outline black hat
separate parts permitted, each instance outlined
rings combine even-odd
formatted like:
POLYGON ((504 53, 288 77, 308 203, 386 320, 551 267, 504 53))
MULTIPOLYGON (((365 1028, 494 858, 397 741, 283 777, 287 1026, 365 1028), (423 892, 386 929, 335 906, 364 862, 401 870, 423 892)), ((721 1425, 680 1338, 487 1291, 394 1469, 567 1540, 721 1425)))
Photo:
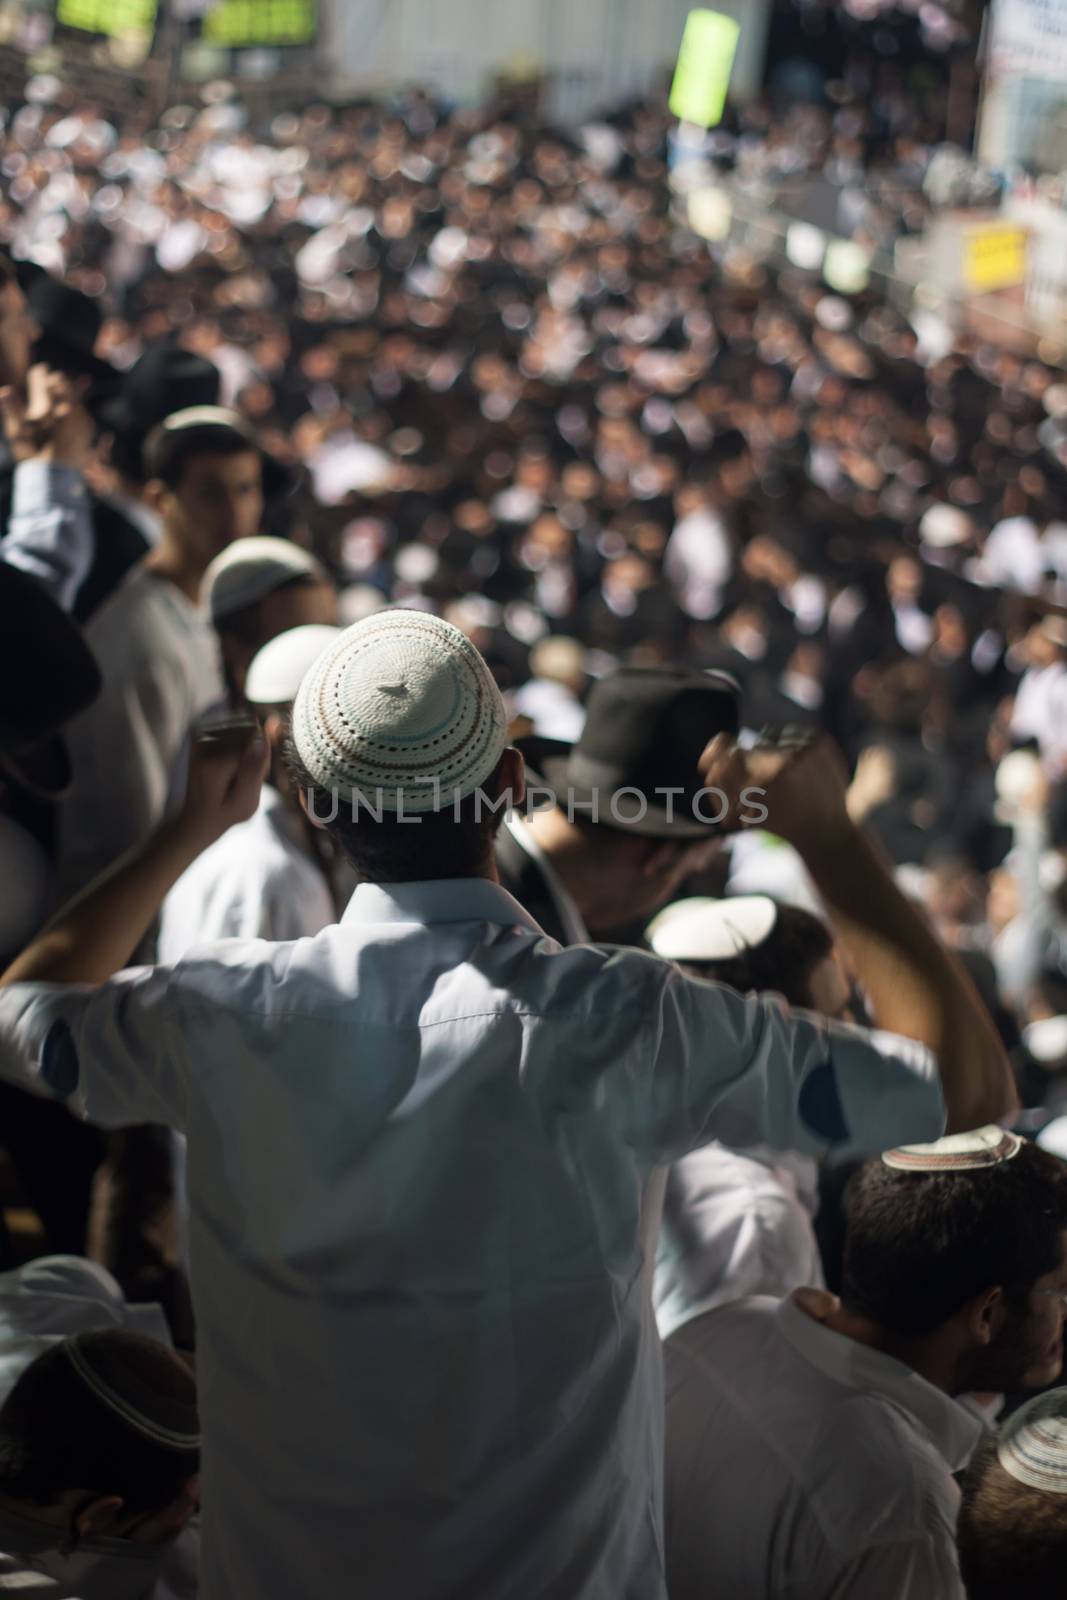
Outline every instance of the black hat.
POLYGON ((148 477, 172 482, 179 473, 185 459, 200 450, 209 451, 223 440, 236 437, 250 450, 257 452, 261 460, 264 497, 268 500, 290 492, 294 486, 294 473, 260 446, 254 429, 239 412, 216 406, 194 406, 168 415, 150 434, 144 446, 144 470, 148 477))
POLYGON ((76 623, 60 608, 37 580, 5 561, 0 561, 0 770, 28 790, 49 799, 60 799, 70 785, 70 760, 57 730, 94 701, 103 685, 100 671, 76 623))
POLYGON ((148 347, 123 378, 119 392, 96 411, 100 423, 118 435, 131 436, 143 441, 155 426, 172 414, 192 407, 213 406, 218 403, 221 381, 219 370, 211 361, 166 340, 148 347))
POLYGON ((86 294, 54 278, 33 263, 20 261, 16 266, 16 274, 26 296, 30 311, 41 332, 33 348, 33 360, 46 363, 58 372, 73 376, 87 376, 97 385, 114 387, 120 377, 114 367, 93 353, 103 321, 103 314, 98 304, 86 294))
POLYGON ((694 671, 688 668, 648 668, 624 666, 599 681, 590 693, 584 730, 577 744, 548 750, 543 740, 530 753, 531 761, 565 808, 569 801, 577 815, 643 836, 661 838, 702 838, 713 828, 717 808, 712 798, 699 799, 704 785, 697 763, 708 742, 718 733, 738 734, 740 719, 740 688, 726 673, 694 671))

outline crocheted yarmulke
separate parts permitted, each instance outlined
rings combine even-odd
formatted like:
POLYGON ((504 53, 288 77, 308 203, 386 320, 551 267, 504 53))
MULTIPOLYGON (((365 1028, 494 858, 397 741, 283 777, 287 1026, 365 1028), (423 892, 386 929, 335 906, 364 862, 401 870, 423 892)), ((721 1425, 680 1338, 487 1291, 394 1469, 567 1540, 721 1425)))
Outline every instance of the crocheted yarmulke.
POLYGON ((896 1170, 928 1173, 986 1169, 1000 1165, 1016 1156, 1026 1141, 1017 1135, 996 1125, 989 1125, 971 1132, 947 1136, 933 1143, 902 1147, 882 1153, 882 1163, 896 1170))
POLYGON ((483 658, 461 630, 432 614, 408 609, 387 609, 351 626, 318 660, 303 679, 292 712, 292 738, 303 765, 314 782, 344 803, 362 797, 372 809, 413 814, 446 806, 477 789, 496 768, 507 741, 507 718, 502 696, 483 658))
POLYGON ((1036 1397, 1011 1416, 1001 1427, 997 1453, 1001 1466, 1016 1480, 1031 1487, 1059 1494, 1067 1494, 1067 1389, 1059 1388, 1036 1397))

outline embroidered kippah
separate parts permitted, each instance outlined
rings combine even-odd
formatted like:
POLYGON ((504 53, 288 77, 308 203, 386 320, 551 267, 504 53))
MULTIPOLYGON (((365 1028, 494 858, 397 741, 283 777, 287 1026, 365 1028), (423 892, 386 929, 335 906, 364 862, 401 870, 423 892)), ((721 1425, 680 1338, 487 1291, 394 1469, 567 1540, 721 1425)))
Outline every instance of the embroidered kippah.
POLYGON ((1062 1387, 1036 1397, 1007 1419, 1000 1432, 997 1453, 1000 1464, 1009 1475, 1028 1486, 1060 1494, 1067 1494, 1067 1389, 1062 1387))
POLYGON ((967 1133, 947 1136, 933 1143, 902 1147, 883 1153, 881 1162, 894 1170, 918 1172, 949 1172, 990 1168, 1000 1165, 1016 1156, 1025 1142, 1021 1137, 996 1125, 989 1125, 967 1133))
POLYGON ((292 738, 304 766, 316 784, 346 801, 361 797, 376 809, 413 814, 435 810, 475 791, 495 770, 507 741, 507 717, 501 693, 485 661, 465 634, 453 625, 427 612, 388 608, 346 629, 303 678, 293 709, 292 738))

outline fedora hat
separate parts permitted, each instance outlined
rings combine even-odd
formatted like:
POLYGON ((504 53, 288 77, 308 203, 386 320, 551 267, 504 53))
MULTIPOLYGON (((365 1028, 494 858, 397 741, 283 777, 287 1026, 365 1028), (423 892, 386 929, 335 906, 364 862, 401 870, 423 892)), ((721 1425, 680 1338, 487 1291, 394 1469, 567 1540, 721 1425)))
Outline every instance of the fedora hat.
POLYGON ((41 331, 33 349, 33 360, 45 363, 62 374, 88 377, 96 388, 112 390, 121 379, 117 369, 94 353, 103 321, 103 314, 98 304, 86 294, 55 278, 33 263, 23 261, 16 264, 16 275, 25 295, 31 314, 41 331))
POLYGON ((76 623, 56 604, 37 580, 5 561, 0 561, 0 774, 45 799, 60 799, 70 785, 70 763, 59 729, 96 699, 102 684, 100 670, 76 623))
POLYGON ((170 340, 164 340, 148 347, 123 378, 118 392, 96 410, 101 425, 117 434, 143 441, 155 426, 172 414, 194 407, 216 406, 220 392, 221 378, 218 368, 209 360, 182 348, 170 340))
POLYGON ((704 786, 697 763, 708 742, 718 733, 737 734, 740 724, 740 687, 728 674, 670 667, 652 668, 624 666, 597 682, 589 695, 584 732, 573 747, 542 740, 517 741, 534 774, 553 790, 558 803, 580 815, 618 829, 654 838, 703 838, 714 827, 712 802, 699 800, 704 786))

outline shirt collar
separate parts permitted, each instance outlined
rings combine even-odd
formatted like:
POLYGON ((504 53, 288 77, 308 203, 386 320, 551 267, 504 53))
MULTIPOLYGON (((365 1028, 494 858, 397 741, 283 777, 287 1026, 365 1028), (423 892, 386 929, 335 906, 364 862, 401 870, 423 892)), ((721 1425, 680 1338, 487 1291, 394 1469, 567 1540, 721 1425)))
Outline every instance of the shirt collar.
POLYGON ((388 884, 361 883, 357 887, 341 919, 343 927, 387 922, 431 925, 467 922, 487 922, 503 927, 518 927, 544 938, 543 930, 513 897, 497 883, 488 879, 474 877, 388 884))
POLYGON ((951 1398, 902 1362, 834 1331, 802 1309, 795 1294, 781 1301, 777 1314, 779 1328, 784 1337, 807 1361, 832 1379, 851 1388, 883 1396, 906 1414, 927 1436, 953 1472, 964 1466, 982 1437, 982 1425, 951 1398))

